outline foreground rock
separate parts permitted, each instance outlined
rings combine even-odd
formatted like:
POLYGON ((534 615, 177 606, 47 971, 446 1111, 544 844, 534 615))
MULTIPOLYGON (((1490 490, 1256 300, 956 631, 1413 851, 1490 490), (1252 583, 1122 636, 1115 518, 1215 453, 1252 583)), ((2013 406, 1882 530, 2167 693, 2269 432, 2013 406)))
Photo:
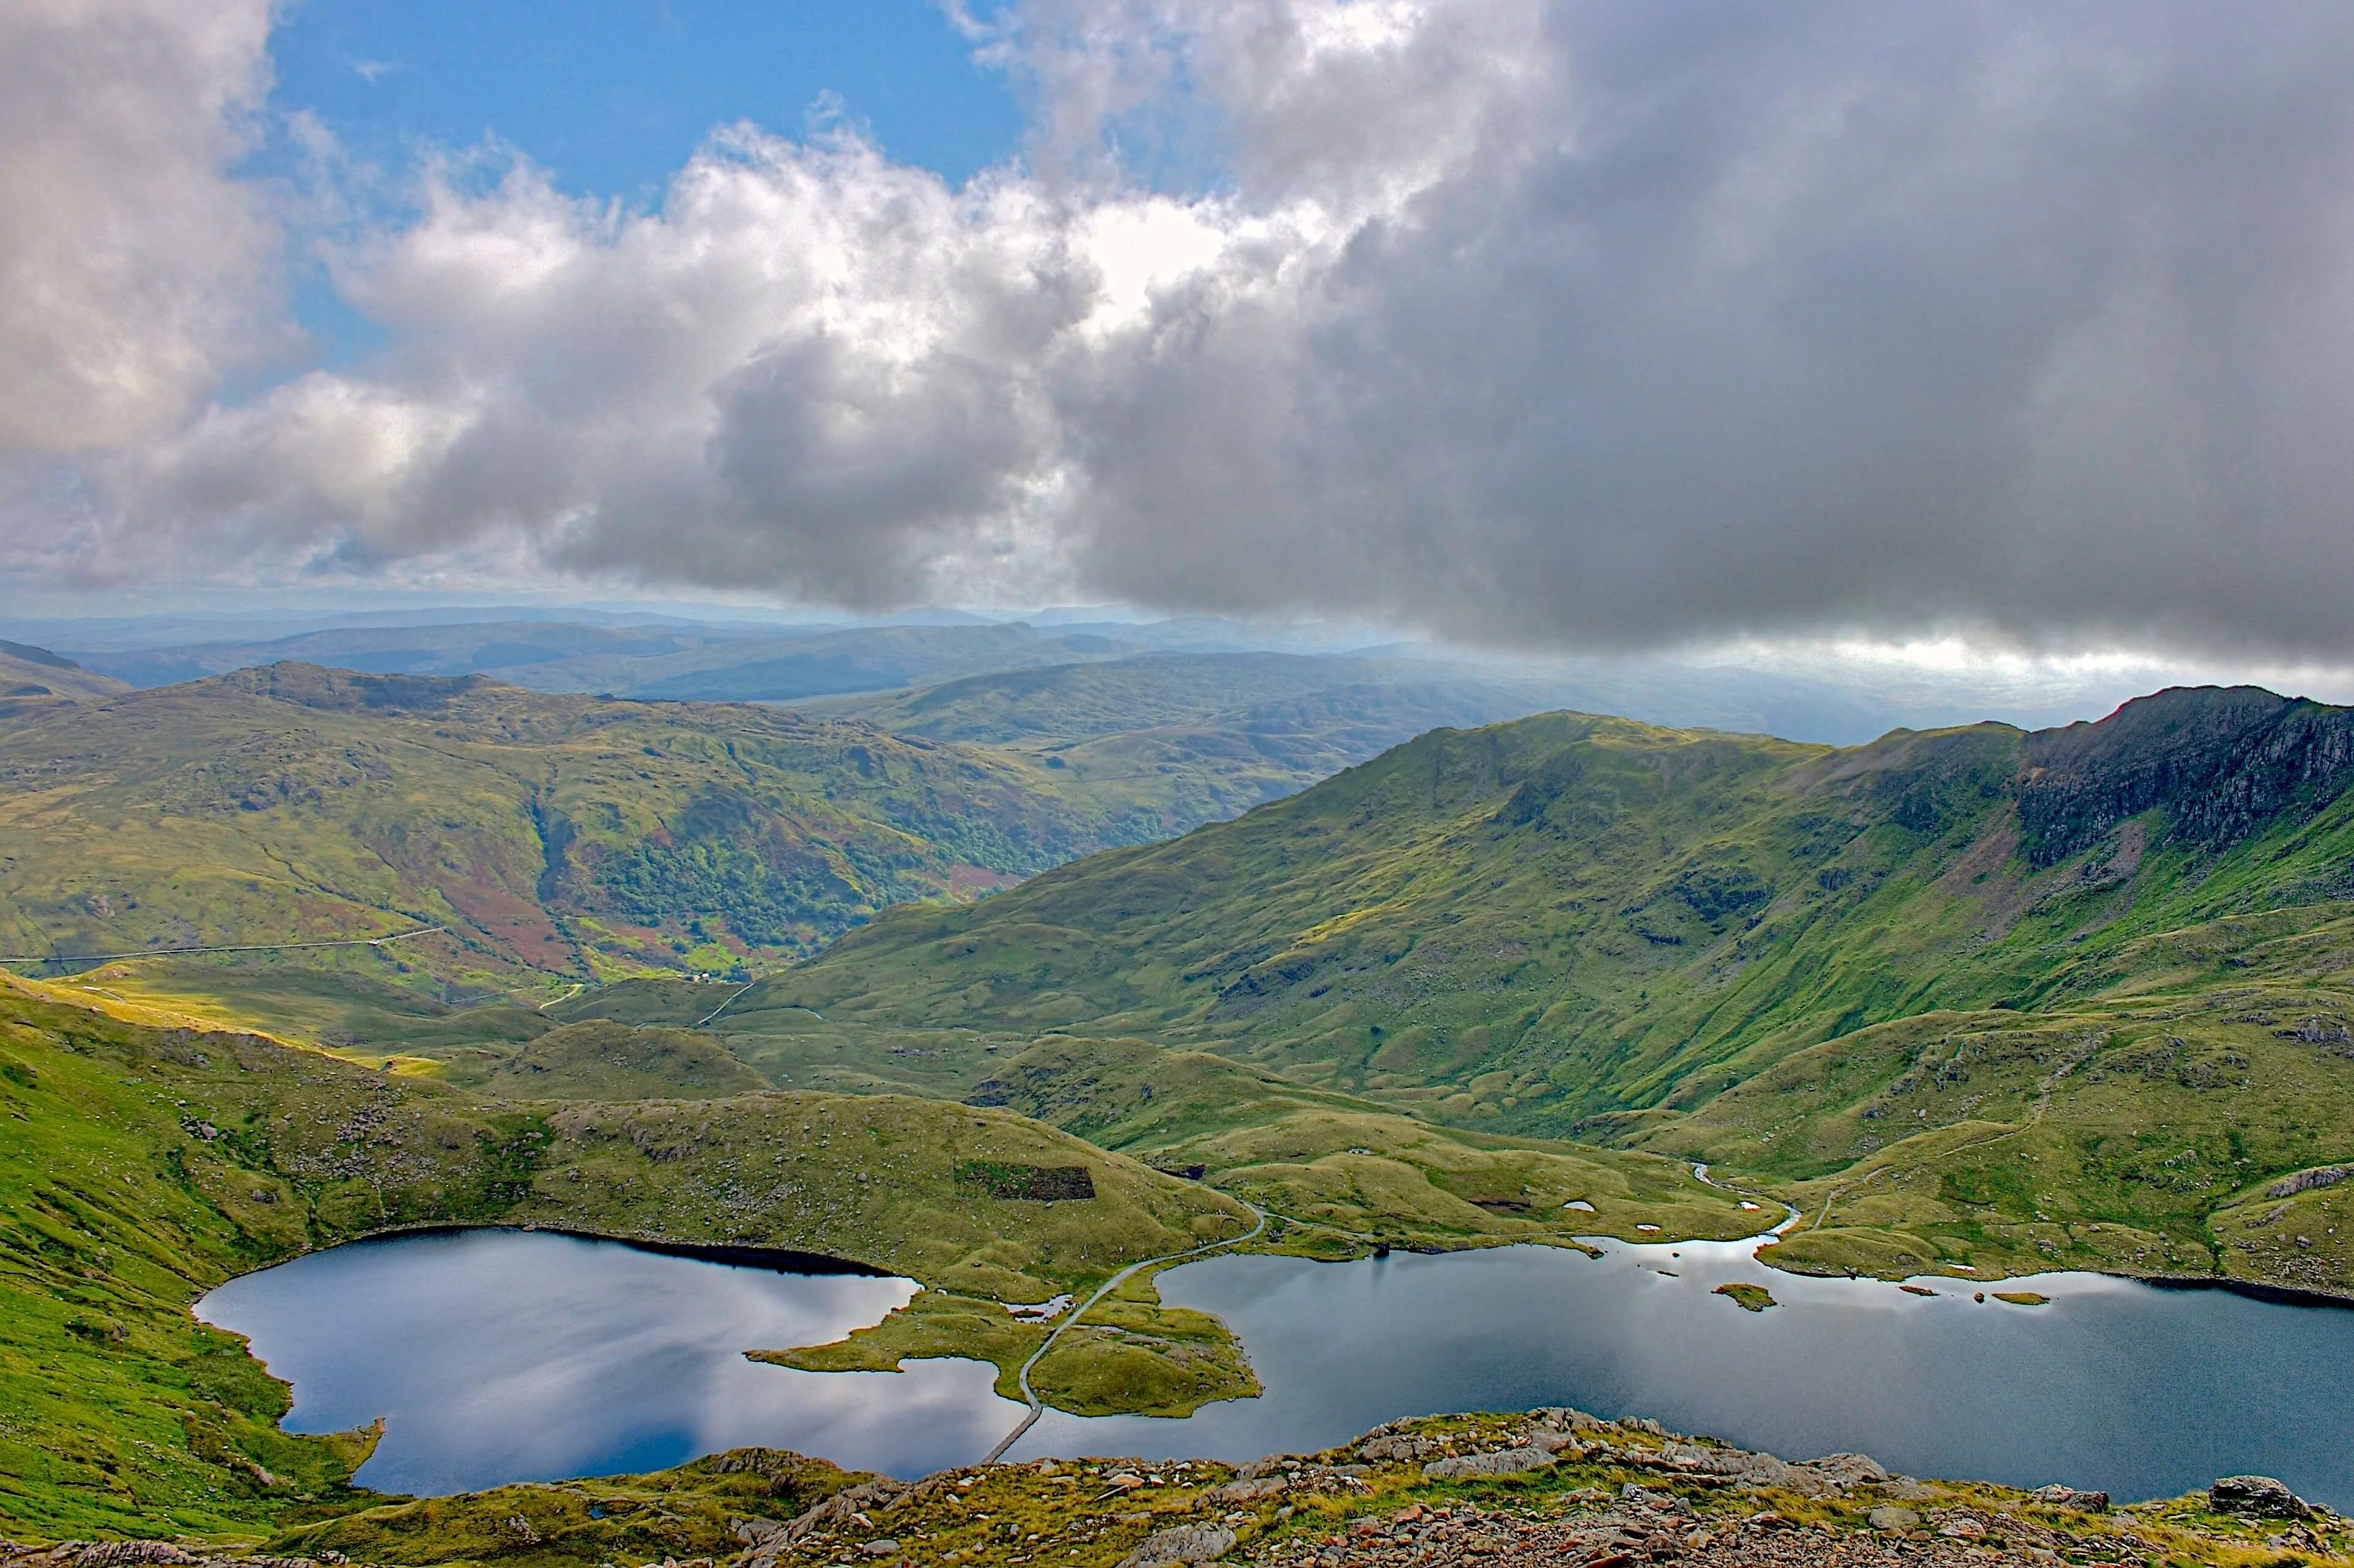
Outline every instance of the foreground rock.
POLYGON ((2304 1520, 2310 1516, 2313 1509, 2281 1482, 2267 1477, 2243 1476, 2221 1478, 2209 1489, 2210 1505, 2218 1511, 2270 1519, 2304 1520))
POLYGON ((215 1556, 155 1542, 0 1549, 1 1568, 334 1568, 343 1563, 524 1568, 2009 1568, 2065 1563, 2159 1568, 2354 1568, 2354 1527, 2269 1478, 2232 1477, 2184 1498, 2118 1508, 2104 1494, 2055 1483, 2034 1490, 1907 1478, 1853 1453, 1795 1462, 1635 1420, 1609 1422, 1571 1409, 1396 1421, 1319 1455, 1274 1455, 1238 1467, 1201 1460, 1082 1459, 960 1467, 911 1481, 851 1472, 783 1451, 743 1449, 652 1475, 581 1480, 389 1504, 288 1531, 257 1557, 215 1556))

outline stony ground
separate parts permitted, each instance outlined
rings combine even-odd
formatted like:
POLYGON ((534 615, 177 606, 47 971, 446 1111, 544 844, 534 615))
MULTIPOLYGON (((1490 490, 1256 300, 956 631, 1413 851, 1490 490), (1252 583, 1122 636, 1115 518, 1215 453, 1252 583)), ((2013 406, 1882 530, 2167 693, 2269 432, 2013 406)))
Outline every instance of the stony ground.
POLYGON ((911 1482, 851 1472, 781 1451, 741 1450, 653 1475, 505 1487, 484 1493, 396 1503, 287 1531, 249 1556, 149 1542, 0 1549, 0 1568, 334 1568, 343 1563, 436 1568, 1989 1568, 2063 1563, 2141 1568, 2354 1568, 2354 1523, 2260 1478, 2232 1478, 2186 1497, 2112 1509, 2108 1498, 2053 1485, 2036 1491, 1894 1475, 1864 1456, 1840 1454, 1797 1463, 1636 1420, 1610 1422, 1559 1408, 1397 1421, 1320 1455, 1272 1456, 1240 1467, 1197 1460, 1081 1459, 960 1467, 911 1482))
POLYGON ((1536 1520, 1469 1508, 1439 1513, 1410 1508, 1405 1519, 1358 1530, 1333 1541, 1303 1543, 1257 1558, 1271 1568, 1348 1568, 1359 1564, 1480 1564, 1484 1568, 1633 1568, 1637 1564, 1681 1564, 1691 1568, 1867 1568, 1902 1563, 1909 1568, 1988 1568, 1993 1564, 2142 1562, 2137 1552, 2091 1549, 2075 1538, 2029 1524, 1967 1512, 1942 1521, 1942 1529, 1860 1530, 1797 1523, 1768 1510, 1744 1518, 1702 1520, 1676 1498, 1652 1495, 1625 1499, 1596 1511, 1581 1509, 1562 1519, 1536 1520))

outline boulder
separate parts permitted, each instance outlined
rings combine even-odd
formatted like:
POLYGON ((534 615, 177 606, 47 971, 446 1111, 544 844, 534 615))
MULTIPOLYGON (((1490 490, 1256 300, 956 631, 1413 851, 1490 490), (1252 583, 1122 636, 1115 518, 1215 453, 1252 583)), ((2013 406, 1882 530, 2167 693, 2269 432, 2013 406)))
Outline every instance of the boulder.
POLYGON ((2037 1489, 2030 1495, 2036 1500, 2046 1505, 2090 1512, 2107 1512, 2111 1506, 2110 1495, 2104 1491, 2086 1491, 2054 1483, 2037 1489))
POLYGON ((1282 1474, 1256 1478, 1235 1480, 1211 1489, 1205 1496, 1214 1502, 1237 1503, 1253 1501, 1278 1494, 1287 1489, 1290 1484, 1289 1478, 1282 1474))
POLYGON ((1184 1568, 1214 1562, 1234 1547, 1237 1539, 1234 1531, 1218 1525, 1190 1525, 1158 1531, 1121 1560, 1119 1568, 1184 1568))
POLYGON ((1439 1446, 1432 1438, 1411 1434, 1402 1434, 1377 1437, 1360 1443, 1355 1451, 1360 1457, 1370 1462, 1402 1461, 1417 1459, 1439 1446))
POLYGON ((1439 1459, 1423 1466, 1423 1476, 1427 1479, 1453 1479, 1509 1475, 1554 1465, 1554 1455, 1540 1447, 1524 1446, 1439 1459))
POLYGON ((2310 1516, 2313 1510, 2284 1483, 2269 1477, 2240 1476, 2221 1478, 2209 1489, 2209 1504, 2214 1510, 2253 1517, 2300 1520, 2310 1516))
POLYGON ((1840 1453, 1805 1462, 1805 1467, 1813 1471, 1833 1486, 1844 1488, 1865 1482, 1888 1481, 1890 1474, 1883 1467, 1867 1456, 1840 1453))
POLYGON ((1872 1510, 1867 1516, 1867 1521, 1873 1530, 1889 1532, 1904 1532, 1919 1527, 1923 1517, 1912 1510, 1891 1504, 1879 1506, 1872 1510))

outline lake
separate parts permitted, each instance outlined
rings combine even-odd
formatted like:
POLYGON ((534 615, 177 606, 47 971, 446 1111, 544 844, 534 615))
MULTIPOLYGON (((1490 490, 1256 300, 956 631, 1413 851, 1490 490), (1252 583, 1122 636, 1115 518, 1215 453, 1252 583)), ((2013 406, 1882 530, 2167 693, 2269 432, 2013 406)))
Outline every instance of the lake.
MULTIPOLYGON (((1078 1453, 1244 1458, 1326 1446, 1400 1414, 1566 1404, 1604 1415, 1638 1414, 1796 1458, 1859 1450, 1906 1473, 2102 1488, 2126 1499, 2178 1493, 2242 1470, 2277 1475, 2310 1499, 2354 1510, 2354 1312, 2078 1275, 2002 1283, 2052 1298, 2040 1308, 1974 1301, 1968 1281, 1929 1280, 1930 1298, 1881 1282, 1795 1278, 1751 1262, 1755 1243, 1633 1246, 1606 1241, 1602 1259, 1536 1245, 1330 1265, 1280 1257, 1216 1256, 1162 1275, 1165 1300, 1222 1316, 1242 1339, 1267 1393, 1176 1420, 1046 1414, 1009 1457, 1078 1453), (1753 1314, 1710 1292, 1728 1280, 1766 1285, 1781 1305, 1753 1314)), ((907 1280, 769 1272, 538 1233, 489 1231, 362 1243, 310 1255, 224 1286, 199 1303, 200 1317, 250 1336, 256 1353, 295 1386, 290 1430, 327 1432, 387 1416, 387 1437, 359 1479, 385 1490, 439 1492, 509 1480, 650 1468, 732 1446, 781 1446, 904 1476, 973 1460, 1020 1416, 975 1362, 913 1362, 906 1373, 810 1374, 742 1361, 741 1350, 820 1342, 877 1319, 913 1292, 907 1280)))
POLYGON ((1001 1437, 1023 1409, 992 1394, 993 1369, 971 1361, 923 1361, 904 1373, 812 1373, 744 1361, 742 1351, 828 1342, 905 1303, 917 1288, 907 1279, 775 1272, 551 1234, 493 1229, 388 1238, 331 1248, 226 1283, 196 1305, 201 1319, 249 1337, 256 1354, 295 1390, 288 1430, 321 1434, 387 1418, 386 1436, 355 1478, 383 1491, 437 1494, 521 1480, 642 1471, 732 1447, 767 1445, 822 1455, 851 1467, 918 1473, 970 1460, 1001 1437))

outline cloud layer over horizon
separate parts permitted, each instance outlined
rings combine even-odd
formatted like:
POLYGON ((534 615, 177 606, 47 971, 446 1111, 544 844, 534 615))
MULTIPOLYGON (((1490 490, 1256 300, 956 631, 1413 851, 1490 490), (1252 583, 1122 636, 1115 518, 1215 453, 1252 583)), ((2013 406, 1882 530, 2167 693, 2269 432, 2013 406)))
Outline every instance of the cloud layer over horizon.
POLYGON ((1109 599, 1179 610, 1362 617, 1490 644, 1628 649, 1748 637, 1971 635, 2037 647, 2131 646, 2338 660, 2354 652, 2354 23, 2346 7, 1688 5, 1298 0, 1040 0, 968 26, 1035 101, 1029 157, 957 189, 846 134, 796 143, 747 125, 720 130, 648 213, 566 196, 520 161, 487 185, 425 165, 414 215, 315 228, 323 204, 234 175, 268 69, 264 0, 28 0, 0 33, 0 567, 65 583, 217 571, 554 573, 846 605, 1109 599), (221 377, 283 343, 279 234, 320 248, 345 298, 390 334, 380 355, 225 403, 221 377), (1215 149, 1214 189, 1145 189, 1116 154, 1161 136, 1215 149))

